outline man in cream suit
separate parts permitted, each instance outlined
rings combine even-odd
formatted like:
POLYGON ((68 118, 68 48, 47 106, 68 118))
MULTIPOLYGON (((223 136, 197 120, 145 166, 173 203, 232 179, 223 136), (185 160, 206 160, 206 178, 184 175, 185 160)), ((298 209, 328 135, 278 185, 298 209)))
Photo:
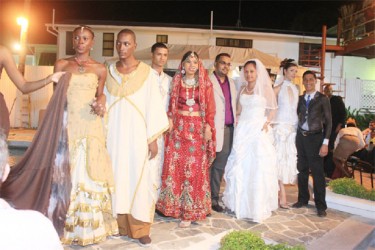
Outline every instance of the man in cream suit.
POLYGON ((229 54, 225 53, 221 53, 216 56, 214 64, 215 68, 214 72, 210 75, 210 79, 213 84, 214 90, 214 96, 216 107, 215 122, 217 146, 216 147, 216 158, 213 163, 210 172, 211 197, 212 203, 212 209, 217 212, 222 212, 223 208, 219 204, 219 197, 220 185, 224 172, 228 157, 232 148, 234 127, 236 116, 236 88, 233 80, 228 77, 228 75, 231 65, 231 58, 229 54))

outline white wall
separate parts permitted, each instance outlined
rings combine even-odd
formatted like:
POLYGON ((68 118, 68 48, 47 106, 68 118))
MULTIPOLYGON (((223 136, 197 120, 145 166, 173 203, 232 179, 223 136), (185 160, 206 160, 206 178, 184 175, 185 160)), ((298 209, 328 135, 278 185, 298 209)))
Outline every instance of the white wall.
MULTIPOLYGON (((11 111, 10 116, 10 125, 13 127, 20 127, 29 126, 34 128, 38 126, 39 114, 40 110, 45 109, 53 93, 53 85, 51 84, 47 85, 47 86, 28 95, 23 95, 15 86, 11 81, 5 71, 4 71, 0 80, 0 91, 4 94, 7 107, 11 111), (30 114, 30 124, 23 124, 22 121, 29 122, 21 115, 21 111, 27 103, 22 103, 21 99, 30 97, 30 104, 29 108, 30 114)), ((25 78, 30 81, 37 80, 41 79, 47 76, 53 72, 53 66, 33 66, 25 65, 25 78)))
POLYGON ((344 58, 343 69, 344 73, 343 77, 347 79, 354 79, 358 78, 364 80, 375 80, 375 59, 368 59, 360 57, 355 57, 345 56, 344 58))

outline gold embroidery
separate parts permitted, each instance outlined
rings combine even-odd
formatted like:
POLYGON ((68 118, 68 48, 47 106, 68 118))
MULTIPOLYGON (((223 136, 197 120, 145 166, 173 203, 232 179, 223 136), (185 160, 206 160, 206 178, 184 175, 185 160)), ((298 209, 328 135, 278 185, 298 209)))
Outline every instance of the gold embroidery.
MULTIPOLYGON (((136 69, 132 73, 125 75, 120 73, 116 70, 122 79, 122 83, 120 84, 115 80, 110 71, 108 65, 108 70, 109 74, 106 81, 106 86, 110 94, 114 96, 121 97, 127 96, 132 94, 139 90, 142 87, 150 72, 150 68, 146 63, 140 62, 136 69)), ((115 65, 112 66, 116 69, 115 65)))

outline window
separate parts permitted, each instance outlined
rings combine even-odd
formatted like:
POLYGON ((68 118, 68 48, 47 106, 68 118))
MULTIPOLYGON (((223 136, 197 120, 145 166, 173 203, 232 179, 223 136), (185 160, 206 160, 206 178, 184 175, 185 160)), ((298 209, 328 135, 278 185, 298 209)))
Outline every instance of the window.
POLYGON ((252 48, 252 40, 245 39, 241 39, 223 38, 216 38, 216 45, 218 46, 231 47, 248 48, 252 48))
POLYGON ((114 33, 103 33, 103 48, 102 55, 104 56, 108 56, 112 57, 114 54, 114 33))
POLYGON ((66 33, 66 47, 65 54, 68 55, 74 55, 75 53, 75 51, 73 47, 73 32, 69 31, 67 32, 66 33))
POLYGON ((167 44, 168 42, 168 35, 156 35, 156 42, 164 43, 167 44))
POLYGON ((321 51, 321 44, 301 43, 299 45, 299 65, 307 67, 320 67, 321 51))

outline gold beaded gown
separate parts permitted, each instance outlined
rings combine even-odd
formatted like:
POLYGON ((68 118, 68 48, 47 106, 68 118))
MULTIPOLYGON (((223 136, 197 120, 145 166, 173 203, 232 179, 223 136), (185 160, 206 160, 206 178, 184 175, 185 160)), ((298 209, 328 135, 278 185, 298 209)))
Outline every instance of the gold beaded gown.
POLYGON ((72 185, 70 196, 70 204, 67 213, 62 241, 66 244, 78 243, 80 245, 86 245, 100 242, 106 239, 107 236, 119 233, 118 232, 117 222, 112 213, 112 196, 114 192, 114 180, 109 156, 105 146, 104 128, 100 117, 94 114, 90 113, 91 109, 90 104, 95 96, 98 84, 98 78, 96 74, 92 73, 86 73, 82 74, 72 74, 67 93, 67 107, 66 111, 67 119, 67 127, 69 146, 69 160, 72 185))

